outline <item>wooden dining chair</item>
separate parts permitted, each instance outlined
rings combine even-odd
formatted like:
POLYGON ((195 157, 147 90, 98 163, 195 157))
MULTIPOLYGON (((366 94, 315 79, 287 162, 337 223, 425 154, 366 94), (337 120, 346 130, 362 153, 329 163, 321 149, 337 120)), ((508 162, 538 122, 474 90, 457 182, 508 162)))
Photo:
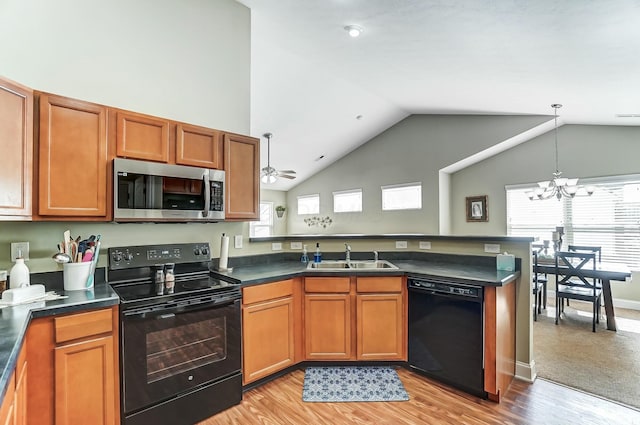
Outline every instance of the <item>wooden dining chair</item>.
POLYGON ((558 324, 560 316, 564 311, 564 300, 573 299, 592 303, 592 331, 596 332, 596 323, 599 323, 599 315, 602 302, 602 288, 597 285, 595 281, 584 276, 584 270, 590 267, 595 273, 596 267, 596 253, 565 251, 557 251, 555 258, 556 294, 556 313, 555 324, 558 324))
POLYGON ((567 246, 568 251, 575 252, 589 252, 596 253, 598 258, 598 263, 602 263, 602 248, 603 247, 599 246, 574 245, 570 244, 567 246))

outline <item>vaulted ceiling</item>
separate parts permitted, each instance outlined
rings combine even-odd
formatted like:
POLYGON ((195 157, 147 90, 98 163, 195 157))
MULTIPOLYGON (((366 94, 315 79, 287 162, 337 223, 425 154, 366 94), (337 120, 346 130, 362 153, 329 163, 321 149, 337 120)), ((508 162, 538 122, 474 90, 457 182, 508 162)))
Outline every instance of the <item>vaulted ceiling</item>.
MULTIPOLYGON (((287 190, 330 164, 410 114, 553 114, 552 103, 564 104, 559 113, 564 123, 607 125, 640 125, 640 2, 633 0, 530 1, 522 0, 500 0, 485 2, 472 0, 238 0, 252 9, 251 134, 257 137, 271 131, 271 166, 277 169, 295 169, 299 178, 294 180, 278 179, 277 183, 262 188, 287 190), (352 24, 363 27, 362 35, 350 38, 343 27, 352 24)), ((267 139, 262 138, 262 168, 267 164, 267 139)))

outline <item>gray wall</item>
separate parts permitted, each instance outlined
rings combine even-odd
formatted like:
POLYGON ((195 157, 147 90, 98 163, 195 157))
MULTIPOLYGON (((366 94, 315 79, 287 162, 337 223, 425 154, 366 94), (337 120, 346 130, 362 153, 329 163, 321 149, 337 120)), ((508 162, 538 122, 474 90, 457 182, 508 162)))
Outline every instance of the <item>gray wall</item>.
MULTIPOLYGON (((0 39, 2 43, 1 75, 38 90, 220 129, 248 134, 250 127, 250 9, 232 0, 109 0, 1 0, 0 5, 0 39)), ((58 270, 59 266, 50 259, 65 229, 75 235, 103 234, 103 247, 124 245, 169 242, 210 241, 214 257, 219 256, 220 234, 248 236, 248 223, 185 224, 35 223, 9 223, 0 221, 0 269, 10 269, 10 242, 30 241, 31 259, 27 263, 32 272, 58 270)), ((243 250, 230 249, 230 255, 244 255, 252 250, 246 240, 243 250)), ((101 256, 100 266, 106 265, 105 257, 101 256)))
MULTIPOLYGON (((528 183, 551 179, 555 168, 553 132, 549 132, 486 160, 453 174, 451 190, 453 203, 453 234, 506 234, 506 196, 505 185, 528 183), (487 194, 489 198, 489 223, 467 223, 464 217, 464 197, 475 194, 487 194)), ((564 125, 558 129, 558 146, 559 168, 566 177, 586 178, 640 173, 640 127, 619 126, 564 125)), ((640 303, 640 273, 634 273, 632 283, 612 282, 612 290, 614 298, 640 303)))
POLYGON ((547 121, 549 117, 539 116, 481 116, 475 115, 457 116, 413 115, 400 122, 288 192, 287 200, 291 213, 288 218, 288 228, 290 234, 311 233, 372 233, 417 232, 439 234, 438 176, 439 170, 456 162, 547 121), (423 182, 423 209, 414 211, 381 212, 381 186, 408 182, 423 182), (303 221, 304 216, 297 216, 297 195, 320 193, 320 215, 329 215, 334 221, 329 229, 308 228, 303 221), (349 213, 333 214, 332 191, 363 188, 363 213, 349 213))

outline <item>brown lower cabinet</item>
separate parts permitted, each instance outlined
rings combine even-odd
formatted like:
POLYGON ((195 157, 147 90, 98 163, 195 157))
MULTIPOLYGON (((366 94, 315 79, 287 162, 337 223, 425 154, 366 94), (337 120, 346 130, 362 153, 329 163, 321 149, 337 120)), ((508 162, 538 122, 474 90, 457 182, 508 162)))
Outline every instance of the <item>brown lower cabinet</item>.
POLYGON ((27 333, 27 362, 29 366, 28 384, 26 393, 31 407, 26 411, 29 424, 48 425, 72 425, 76 424, 115 425, 120 423, 119 393, 118 338, 118 306, 79 313, 34 319, 29 326, 27 333))
POLYGON ((305 360, 406 360, 406 293, 404 279, 399 276, 379 277, 309 277, 305 279, 304 313, 305 333, 305 360))
POLYGON ((300 336, 301 332, 300 319, 300 278, 243 288, 242 318, 243 328, 243 384, 248 384, 297 363, 301 360, 300 336))
POLYGON ((15 370, 7 384, 7 389, 0 410, 0 425, 23 425, 27 424, 27 367, 26 346, 23 346, 19 354, 15 370))

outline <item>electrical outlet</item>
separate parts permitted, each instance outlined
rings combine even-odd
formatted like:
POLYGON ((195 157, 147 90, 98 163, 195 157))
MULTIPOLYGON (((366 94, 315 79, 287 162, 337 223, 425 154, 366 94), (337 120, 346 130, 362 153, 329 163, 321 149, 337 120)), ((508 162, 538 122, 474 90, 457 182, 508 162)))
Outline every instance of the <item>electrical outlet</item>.
POLYGON ((278 242, 274 242, 273 244, 272 242, 272 250, 274 251, 278 251, 282 250, 282 243, 278 242))
POLYGON ((422 249, 431 249, 431 242, 429 241, 420 241, 419 244, 419 248, 422 249))
POLYGON ((484 251, 488 253, 500 253, 500 245, 498 244, 484 244, 484 251))
POLYGON ((15 243, 11 243, 11 262, 15 262, 17 257, 20 255, 26 260, 29 260, 29 242, 17 242, 15 243))
POLYGON ((395 244, 396 249, 406 249, 407 247, 407 241, 396 241, 395 244))
POLYGON ((234 248, 237 249, 241 249, 243 246, 243 236, 241 235, 235 235, 234 238, 234 248))
POLYGON ((295 249, 297 250, 302 249, 302 242, 291 242, 290 245, 290 249, 295 249))

